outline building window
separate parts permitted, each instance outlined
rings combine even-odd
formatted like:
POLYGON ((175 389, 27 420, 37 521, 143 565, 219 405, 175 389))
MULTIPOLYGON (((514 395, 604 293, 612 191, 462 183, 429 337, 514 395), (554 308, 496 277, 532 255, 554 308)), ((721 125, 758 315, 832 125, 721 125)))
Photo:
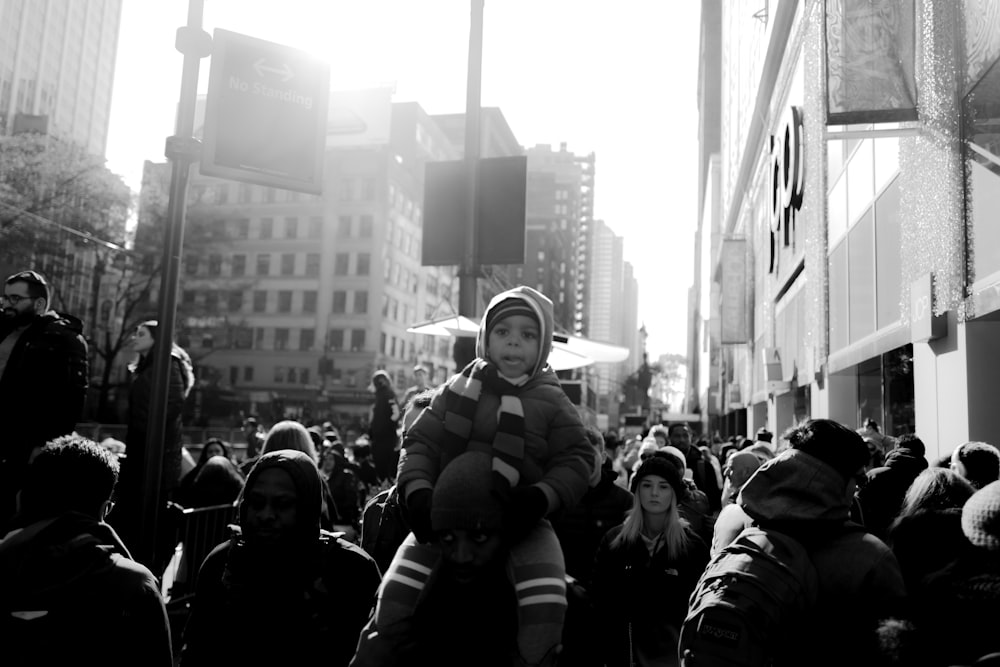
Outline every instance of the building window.
POLYGON ((340 180, 339 193, 339 201, 351 201, 354 197, 354 181, 350 178, 344 178, 340 180))
POLYGON ((286 374, 286 368, 282 366, 276 366, 274 369, 274 383, 284 383, 286 374))
POLYGON ((214 277, 221 275, 222 256, 218 254, 210 254, 208 261, 208 275, 214 277))
POLYGON ((241 312, 243 305, 243 292, 239 290, 235 290, 230 292, 228 299, 228 310, 231 312, 241 312))
POLYGON ((376 183, 376 179, 372 177, 365 177, 362 181, 362 199, 365 201, 372 201, 375 199, 376 183))
POLYGON ((388 354, 387 343, 388 338, 386 332, 381 332, 380 337, 379 350, 384 354, 388 354))
POLYGON ((262 290, 254 290, 253 310, 257 313, 262 313, 266 311, 267 296, 267 292, 262 290))
POLYGON ((303 292, 303 302, 302 309, 303 313, 312 314, 316 313, 317 303, 317 291, 313 290, 308 290, 303 292))
POLYGON ((295 253, 283 253, 281 256, 281 275, 286 276, 294 275, 295 269, 295 253))
POLYGON ((302 385, 309 384, 310 376, 310 372, 308 368, 299 368, 299 381, 302 385))
POLYGON ((352 220, 351 216, 338 216, 337 235, 338 238, 349 238, 351 235, 352 220))
POLYGON ((371 238, 373 233, 373 216, 369 215, 360 215, 360 234, 361 238, 371 238))
POLYGON ((193 290, 184 290, 182 294, 182 304, 185 306, 194 306, 196 297, 196 292, 193 290))
POLYGON ((370 253, 359 253, 357 259, 356 274, 360 276, 368 276, 370 271, 370 261, 371 257, 370 253))
POLYGON ((315 342, 315 330, 311 329, 300 329, 299 346, 299 351, 309 351, 313 349, 315 342))
POLYGON ((215 313, 219 307, 219 293, 215 290, 209 290, 205 292, 205 307, 209 314, 215 313))
POLYGON ((298 217, 285 217, 285 238, 294 239, 298 237, 298 217))
POLYGON ((187 255, 184 262, 186 274, 190 276, 197 275, 199 267, 199 258, 195 255, 187 255))
POLYGON ((216 187, 216 203, 223 204, 228 203, 229 195, 229 191, 228 184, 218 184, 216 187))
POLYGON ((345 276, 348 274, 349 262, 349 253, 336 253, 335 260, 334 275, 339 276, 345 276))
POLYGON ((308 253, 306 256, 305 275, 308 277, 318 277, 320 270, 320 253, 308 253))
POLYGON ((271 239, 273 236, 273 218, 262 218, 260 221, 259 239, 271 239))
POLYGON ((355 329, 351 331, 351 351, 362 351, 365 347, 366 331, 363 329, 355 329))
POLYGON ((274 188, 268 187, 265 191, 265 201, 268 203, 274 203, 276 200, 276 192, 274 188))
POLYGON ((297 382, 297 369, 294 367, 289 367, 287 370, 287 383, 293 384, 297 382))
POLYGON ((292 291, 288 290, 282 290, 278 292, 278 313, 287 313, 291 312, 292 302, 292 291))
POLYGON ((243 370, 243 378, 244 382, 252 382, 254 378, 254 366, 245 366, 243 370))
POLYGON ((344 349, 344 330, 340 329, 330 329, 327 334, 327 346, 330 351, 340 351, 344 349))
POLYGON ((333 292, 332 312, 336 314, 342 314, 346 312, 346 307, 347 295, 346 291, 341 290, 337 290, 333 292))
POLYGON ((288 348, 289 334, 289 328, 280 327, 274 329, 274 350, 285 350, 288 348))
POLYGON ((232 257, 231 273, 233 277, 237 277, 244 276, 246 271, 246 255, 241 254, 237 254, 232 257))
POLYGON ((229 369, 229 379, 230 385, 235 385, 238 383, 239 375, 239 367, 235 366, 231 366, 229 369))
POLYGON ((366 314, 368 311, 368 291, 355 291, 354 302, 354 314, 366 314))
POLYGON ((237 219, 232 222, 233 237, 236 239, 247 239, 249 230, 249 219, 237 219))
POLYGON ((323 218, 320 216, 311 216, 309 219, 307 234, 309 239, 319 239, 322 235, 323 218))
POLYGON ((253 341, 253 329, 249 327, 239 326, 232 329, 229 333, 230 347, 234 349, 251 349, 253 341))
POLYGON ((270 272, 270 261, 271 257, 270 254, 257 254, 257 263, 256 272, 258 276, 268 276, 270 272))
POLYGON ((255 349, 264 349, 264 344, 265 332, 264 328, 254 328, 254 345, 255 349))
POLYGON ((251 202, 252 198, 252 186, 244 183, 239 185, 238 196, 238 201, 241 203, 247 203, 251 202))

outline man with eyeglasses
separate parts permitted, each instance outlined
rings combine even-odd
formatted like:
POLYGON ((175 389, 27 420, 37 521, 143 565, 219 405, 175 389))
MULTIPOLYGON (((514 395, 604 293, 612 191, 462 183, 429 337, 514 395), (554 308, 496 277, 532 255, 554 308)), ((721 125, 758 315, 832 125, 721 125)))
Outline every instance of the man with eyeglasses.
POLYGON ((79 319, 50 309, 50 288, 45 278, 38 272, 29 270, 16 273, 6 279, 0 299, 0 402, 8 418, 0 434, 0 529, 12 527, 16 496, 22 477, 34 451, 55 438, 72 433, 82 414, 89 378, 87 344, 82 334, 83 326, 79 319))

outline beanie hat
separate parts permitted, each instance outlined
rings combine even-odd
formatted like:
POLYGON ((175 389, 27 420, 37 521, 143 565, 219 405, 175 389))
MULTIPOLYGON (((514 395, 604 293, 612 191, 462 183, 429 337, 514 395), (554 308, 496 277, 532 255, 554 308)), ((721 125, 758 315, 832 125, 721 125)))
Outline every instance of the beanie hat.
POLYGON ((991 551, 1000 551, 1000 481, 994 481, 978 491, 968 499, 963 507, 961 521, 963 532, 971 543, 976 546, 991 551))
POLYGON ((528 317, 541 325, 540 319, 538 314, 525 299, 511 297, 502 301, 489 310, 486 314, 486 333, 487 339, 492 330, 499 321, 505 318, 517 315, 528 317))
POLYGON ((503 516, 503 507, 493 493, 492 472, 492 457, 485 452, 469 451, 458 456, 445 466, 433 491, 431 509, 431 525, 435 532, 455 529, 487 531, 500 529, 503 516))
POLYGON ((635 494, 642 478, 652 475, 656 475, 665 479, 671 486, 678 501, 685 496, 685 488, 682 476, 674 463, 667 457, 671 456, 663 452, 657 452, 650 458, 642 462, 633 477, 631 484, 631 491, 635 494))
POLYGON ((482 359, 488 358, 487 349, 490 332, 501 319, 515 315, 523 315, 531 318, 539 325, 539 351, 535 366, 530 373, 532 377, 537 375, 546 365, 552 346, 552 337, 554 332, 553 302, 542 293, 530 287, 522 285, 496 295, 490 302, 485 311, 481 321, 476 344, 476 356, 482 359))
POLYGON ((847 481, 870 460, 870 452, 862 437, 854 431, 832 420, 826 419, 815 419, 807 421, 790 432, 787 437, 793 448, 811 455, 832 467, 847 481))
POLYGON ((1000 478, 1000 452, 994 446, 984 442, 968 442, 959 446, 955 451, 952 458, 964 466, 966 479, 979 489, 1000 478))
POLYGON ((665 455, 673 456, 676 459, 678 467, 682 470, 687 467, 685 456, 679 449, 671 445, 667 445, 657 450, 665 455))

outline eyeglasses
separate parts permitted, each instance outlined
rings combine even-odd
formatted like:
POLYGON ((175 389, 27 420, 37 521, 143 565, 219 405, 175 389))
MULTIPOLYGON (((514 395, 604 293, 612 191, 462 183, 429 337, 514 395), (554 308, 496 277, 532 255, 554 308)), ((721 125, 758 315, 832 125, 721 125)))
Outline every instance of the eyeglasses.
POLYGON ((16 306, 22 301, 26 299, 34 299, 39 297, 30 296, 14 295, 5 295, 0 295, 0 303, 9 303, 12 305, 16 306))

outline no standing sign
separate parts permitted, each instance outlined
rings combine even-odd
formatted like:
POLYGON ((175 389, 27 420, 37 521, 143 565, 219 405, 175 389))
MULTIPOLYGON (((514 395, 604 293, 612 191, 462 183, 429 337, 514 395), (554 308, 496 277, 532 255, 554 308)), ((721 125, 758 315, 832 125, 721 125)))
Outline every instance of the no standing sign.
POLYGON ((329 65, 300 50, 217 28, 214 32, 204 134, 204 146, 200 168, 202 174, 321 195, 329 90, 329 65))

